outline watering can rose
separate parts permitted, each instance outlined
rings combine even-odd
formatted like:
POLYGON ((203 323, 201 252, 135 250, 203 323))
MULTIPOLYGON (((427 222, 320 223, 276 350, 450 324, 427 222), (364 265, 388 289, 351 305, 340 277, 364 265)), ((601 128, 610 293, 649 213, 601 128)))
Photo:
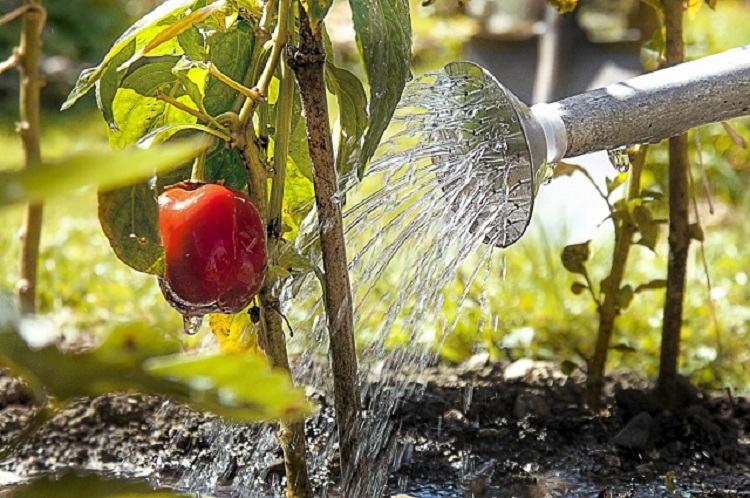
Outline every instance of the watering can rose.
POLYGON ((185 316, 197 316, 209 313, 238 313, 247 306, 263 285, 267 262, 267 251, 265 229, 260 214, 248 196, 238 190, 221 185, 196 182, 183 182, 167 188, 158 198, 159 228, 165 251, 165 275, 160 281, 161 290, 169 304, 185 316))

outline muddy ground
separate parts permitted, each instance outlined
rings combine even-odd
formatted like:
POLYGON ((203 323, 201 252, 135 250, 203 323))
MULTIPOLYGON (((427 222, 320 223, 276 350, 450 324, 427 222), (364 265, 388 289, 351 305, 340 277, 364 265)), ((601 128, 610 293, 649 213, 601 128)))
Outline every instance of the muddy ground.
MULTIPOLYGON (((582 407, 584 388, 579 377, 566 377, 551 363, 529 361, 490 363, 480 355, 459 366, 430 368, 418 378, 419 390, 401 403, 392 418, 398 430, 398 458, 391 459, 388 487, 381 496, 425 498, 439 497, 640 497, 665 496, 698 497, 750 497, 750 404, 746 398, 726 392, 705 394, 683 381, 680 386, 681 405, 673 414, 664 411, 650 398, 648 382, 627 373, 608 377, 606 410, 596 416, 582 407)), ((283 462, 279 450, 271 448, 262 463, 246 461, 243 451, 258 432, 254 427, 227 426, 215 417, 191 411, 183 405, 154 396, 120 394, 76 400, 39 427, 29 426, 36 410, 23 384, 0 370, 0 449, 7 449, 0 466, 0 481, 6 484, 0 496, 13 496, 11 482, 17 477, 87 471, 148 478, 151 482, 191 490, 210 483, 223 496, 274 496, 273 488, 283 481, 283 462), (242 481, 251 465, 261 465, 255 482, 242 481), (31 434, 20 444, 9 446, 25 430, 31 434)), ((323 408, 306 422, 310 456, 319 453, 334 420, 325 395, 318 393, 313 397, 323 408)), ((335 496, 322 490, 339 475, 335 463, 313 471, 312 479, 320 495, 335 496)))

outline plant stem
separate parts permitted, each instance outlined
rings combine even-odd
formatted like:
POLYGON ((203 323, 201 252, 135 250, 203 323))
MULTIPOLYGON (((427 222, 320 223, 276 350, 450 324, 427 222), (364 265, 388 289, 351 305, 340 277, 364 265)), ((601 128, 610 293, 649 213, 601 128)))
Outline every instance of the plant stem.
MULTIPOLYGON (((594 354, 588 372, 586 390, 586 403, 590 410, 596 411, 600 410, 604 377, 609 348, 614 329, 614 322, 620 311, 618 296, 626 267, 632 240, 637 228, 636 224, 626 216, 619 224, 615 222, 615 246, 613 250, 612 264, 609 276, 602 281, 601 288, 604 298, 598 308, 599 320, 597 339, 594 354)), ((638 197, 640 193, 641 176, 646 154, 646 148, 644 147, 632 154, 629 182, 625 201, 638 197)))
MULTIPOLYGON (((268 204, 268 182, 269 174, 260 158, 253 121, 253 116, 259 103, 266 97, 269 80, 264 85, 261 81, 255 88, 260 92, 260 99, 247 98, 240 111, 239 120, 238 146, 246 168, 249 192, 265 223, 281 218, 281 203, 268 204)), ((314 498, 306 467, 304 421, 280 420, 278 438, 284 454, 287 483, 287 498, 314 498)), ((274 290, 278 281, 268 276, 259 295, 261 315, 259 343, 264 345, 264 351, 273 367, 286 371, 291 377, 291 372, 282 325, 279 300, 274 290)), ((294 82, 290 75, 282 79, 282 96, 289 84, 283 81, 290 79, 292 95, 286 99, 290 107, 285 117, 282 104, 276 129, 277 140, 274 152, 274 162, 276 170, 272 187, 272 199, 279 197, 283 199, 284 180, 291 122, 291 105, 293 101, 294 82)), ((290 0, 280 0, 278 24, 274 33, 272 55, 267 62, 263 74, 273 74, 280 57, 273 58, 273 53, 280 53, 286 41, 289 27, 290 0)), ((277 257, 279 237, 276 230, 268 229, 268 249, 270 264, 274 264, 277 257)), ((257 72, 251 71, 250 77, 254 77, 257 72)))
MULTIPOLYGON (((38 0, 27 0, 28 10, 23 17, 23 25, 20 46, 17 53, 20 78, 20 122, 17 129, 22 143, 25 168, 32 168, 41 163, 40 140, 40 88, 44 84, 39 72, 39 61, 42 46, 41 33, 47 14, 38 0)), ((24 221, 20 234, 21 245, 19 267, 19 280, 16 287, 16 291, 21 314, 33 314, 36 310, 37 271, 43 211, 41 203, 31 203, 26 206, 24 221)))
POLYGON ((356 385, 357 375, 357 360, 354 340, 352 302, 342 218, 341 202, 338 196, 338 180, 334 160, 324 76, 325 50, 320 32, 314 36, 305 9, 300 9, 300 43, 290 58, 289 63, 296 74, 299 84, 306 124, 310 154, 313 166, 313 177, 326 288, 325 305, 329 335, 334 385, 334 397, 339 435, 339 441, 344 497, 355 475, 359 405, 356 385))
MULTIPOLYGON (((668 240, 669 250, 666 293, 663 317, 660 363, 656 394, 665 408, 674 409, 677 402, 676 393, 676 380, 679 357, 683 305, 688 256, 690 243, 688 170, 689 166, 687 133, 669 139, 669 233, 668 240)), ((663 4, 666 32, 666 66, 676 65, 684 61, 683 21, 683 0, 663 0, 663 4)))

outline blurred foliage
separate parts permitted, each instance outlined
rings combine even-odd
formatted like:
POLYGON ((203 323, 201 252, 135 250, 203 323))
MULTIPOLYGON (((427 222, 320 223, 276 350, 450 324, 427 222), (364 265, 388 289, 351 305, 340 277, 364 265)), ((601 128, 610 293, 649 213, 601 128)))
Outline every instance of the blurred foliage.
POLYGON ((194 496, 193 494, 184 494, 166 491, 154 491, 153 487, 147 483, 124 479, 117 479, 93 475, 81 476, 73 474, 68 474, 54 478, 39 478, 27 486, 19 487, 13 494, 14 498, 47 498, 51 497, 60 498, 139 498, 143 497, 154 498, 176 498, 194 496))
POLYGON ((0 296, 0 364, 23 376, 41 403, 49 395, 62 402, 81 396, 94 396, 110 392, 130 390, 164 395, 229 419, 246 422, 282 418, 297 418, 303 416, 308 409, 304 391, 295 388, 286 372, 271 370, 264 358, 245 354, 221 353, 196 356, 180 352, 183 345, 174 335, 151 327, 142 322, 132 321, 113 328, 95 349, 67 353, 60 350, 54 328, 37 318, 14 319, 10 300, 0 296))

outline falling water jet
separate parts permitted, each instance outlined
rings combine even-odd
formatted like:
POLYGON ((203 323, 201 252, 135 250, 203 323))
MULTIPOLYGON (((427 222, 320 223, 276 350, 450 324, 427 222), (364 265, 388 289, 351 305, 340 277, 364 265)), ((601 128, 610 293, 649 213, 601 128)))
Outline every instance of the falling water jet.
MULTIPOLYGON (((458 281, 464 286, 449 297, 460 315, 472 281, 487 275, 496 262, 494 247, 504 247, 518 240, 528 225, 536 192, 549 166, 564 157, 631 144, 658 140, 697 125, 746 113, 750 104, 750 48, 728 55, 729 63, 687 64, 594 92, 529 109, 482 69, 470 63, 453 63, 444 70, 410 81, 393 121, 400 131, 382 145, 361 183, 354 174, 341 179, 346 233, 354 293, 355 325, 361 352, 359 386, 365 408, 359 431, 362 440, 359 459, 384 471, 374 471, 361 482, 359 496, 378 496, 387 478, 387 464, 398 449, 393 416, 404 397, 421 389, 410 381, 435 360, 434 342, 443 340, 458 323, 441 315, 445 286, 458 281), (700 100, 700 110, 686 116, 680 93, 687 91, 689 101, 700 100), (409 347, 389 347, 388 339, 400 334, 409 347), (370 375, 379 367, 378 383, 370 383, 370 375), (413 365, 412 375, 405 375, 402 366, 413 365), (618 118, 634 118, 623 125, 618 118), (375 187, 371 196, 360 193, 375 187)), ((296 293, 293 312, 298 333, 289 344, 293 350, 304 351, 294 367, 295 381, 303 380, 324 392, 330 392, 329 372, 314 358, 326 358, 327 341, 319 284, 312 278, 296 293)), ((312 468, 323 468, 334 459, 337 438, 332 420, 323 430, 324 440, 309 461, 312 468)), ((262 496, 258 483, 262 481, 262 462, 235 479, 234 485, 249 492, 248 497, 262 496)), ((275 446, 272 430, 260 430, 255 450, 248 461, 264 462, 275 446)), ((299 248, 314 250, 315 238, 301 238, 299 248)))

